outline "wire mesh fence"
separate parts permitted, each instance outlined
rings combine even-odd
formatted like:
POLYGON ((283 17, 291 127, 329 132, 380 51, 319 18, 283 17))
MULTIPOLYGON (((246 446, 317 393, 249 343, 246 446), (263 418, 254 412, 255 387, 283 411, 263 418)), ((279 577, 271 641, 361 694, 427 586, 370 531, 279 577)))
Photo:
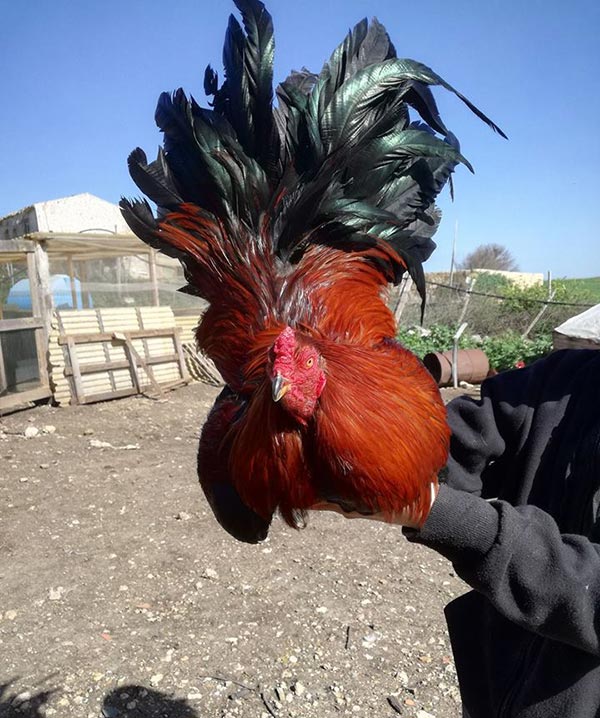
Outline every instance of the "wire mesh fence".
POLYGON ((158 255, 153 262, 150 255, 144 254, 72 261, 59 257, 50 257, 50 274, 54 284, 53 297, 55 308, 103 308, 112 307, 171 306, 174 310, 185 309, 198 309, 199 314, 204 308, 204 303, 196 297, 178 291, 186 284, 179 261, 158 255))
MULTIPOLYGON (((531 296, 532 292, 509 291, 506 295, 492 291, 479 291, 477 281, 467 282, 468 276, 458 277, 453 285, 449 285, 447 277, 429 278, 426 283, 427 295, 423 320, 421 325, 421 300, 414 286, 410 289, 399 317, 400 326, 422 325, 426 329, 439 324, 458 327, 462 322, 467 322, 469 333, 483 336, 496 335, 511 332, 531 336, 551 333, 553 329, 568 319, 594 305, 586 302, 575 302, 555 301, 547 296, 538 298, 531 296)), ((390 308, 396 309, 400 300, 399 290, 395 290, 390 297, 390 308)), ((540 288, 539 295, 545 291, 540 288)))

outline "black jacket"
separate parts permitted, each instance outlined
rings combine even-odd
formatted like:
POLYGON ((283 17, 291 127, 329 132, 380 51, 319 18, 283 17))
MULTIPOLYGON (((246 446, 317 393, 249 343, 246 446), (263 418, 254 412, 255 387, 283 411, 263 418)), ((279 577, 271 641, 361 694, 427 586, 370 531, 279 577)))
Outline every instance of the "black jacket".
POLYGON ((523 369, 500 375, 484 383, 480 402, 463 397, 449 404, 449 420, 453 433, 447 478, 421 531, 409 538, 437 550, 452 562, 457 574, 475 590, 452 602, 445 610, 461 689, 464 714, 470 718, 516 717, 521 718, 589 718, 600 714, 600 351, 562 351, 523 369))

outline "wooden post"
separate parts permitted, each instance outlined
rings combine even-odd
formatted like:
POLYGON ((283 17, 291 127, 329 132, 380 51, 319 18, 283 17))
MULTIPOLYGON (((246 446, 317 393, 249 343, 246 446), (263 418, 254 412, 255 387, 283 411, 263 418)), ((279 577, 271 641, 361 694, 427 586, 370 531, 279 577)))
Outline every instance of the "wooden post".
POLYGON ((49 386, 48 346, 51 329, 52 313, 52 298, 51 293, 48 257, 44 247, 37 242, 33 252, 27 252, 27 264, 33 317, 42 321, 42 326, 34 331, 40 383, 44 388, 49 386))
POLYGON ((397 324, 399 325, 401 316, 407 304, 413 284, 413 280, 408 273, 405 273, 401 281, 399 289, 399 299, 394 312, 394 316, 397 324))
POLYGON ((523 339, 527 338, 530 333, 546 311, 555 294, 553 289, 548 298, 547 303, 544 303, 538 313, 531 322, 521 336, 523 339))
POLYGON ((452 248, 451 260, 450 273, 449 283, 452 288, 453 282, 455 267, 455 256, 457 240, 458 232, 458 219, 455 223, 455 228, 453 241, 452 248))
POLYGON ((461 313, 460 318, 459 316, 458 324, 461 325, 466 315, 472 292, 474 288, 477 278, 476 274, 472 279, 472 280, 467 290, 465 299, 461 313))
POLYGON ((75 392, 75 397, 78 404, 85 404, 85 396, 79 364, 76 347, 73 336, 67 336, 67 347, 72 373, 73 385, 75 392))
POLYGON ((458 329, 453 338, 452 363, 452 370, 453 388, 458 388, 458 347, 460 338, 468 325, 466 322, 463 322, 458 329))
POLYGON ((153 302, 154 306, 159 306, 160 304, 159 292, 157 279, 156 256, 156 250, 152 249, 148 253, 149 261, 149 271, 150 279, 152 286, 153 302))
POLYGON ((80 279, 80 285, 82 308, 91 308, 90 301, 89 291, 86 287, 88 280, 88 265, 84 259, 79 259, 80 279))
POLYGON ((179 364, 181 375, 183 380, 189 381, 189 375, 187 370, 187 366, 185 360, 181 338, 181 328, 176 327, 173 339, 174 339, 174 343, 176 352, 179 360, 179 364))
MULTIPOLYGON (((8 388, 8 386, 5 369, 4 360, 1 340, 0 343, 0 398, 8 388)), ((2 336, 0 333, 0 338, 2 336)))
POLYGON ((72 255, 69 255, 68 260, 68 269, 69 275, 73 309, 77 309, 78 308, 76 287, 75 283, 74 266, 72 255))
POLYGON ((116 257, 114 261, 115 261, 115 269, 117 284, 117 290, 120 303, 122 303, 122 268, 121 257, 116 257))
POLYGON ((33 253, 31 265, 28 269, 29 270, 32 301, 32 307, 34 314, 42 319, 47 339, 49 337, 51 330, 53 307, 53 301, 51 288, 49 262, 46 247, 46 242, 36 242, 33 253))

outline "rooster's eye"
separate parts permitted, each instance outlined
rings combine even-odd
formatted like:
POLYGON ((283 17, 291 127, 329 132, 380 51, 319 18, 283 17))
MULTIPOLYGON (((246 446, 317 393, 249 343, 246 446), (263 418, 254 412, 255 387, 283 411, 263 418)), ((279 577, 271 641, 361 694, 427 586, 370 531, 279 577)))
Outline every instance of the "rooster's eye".
POLYGON ((306 366, 307 368, 311 368, 312 367, 314 363, 314 360, 311 356, 306 362, 306 366))

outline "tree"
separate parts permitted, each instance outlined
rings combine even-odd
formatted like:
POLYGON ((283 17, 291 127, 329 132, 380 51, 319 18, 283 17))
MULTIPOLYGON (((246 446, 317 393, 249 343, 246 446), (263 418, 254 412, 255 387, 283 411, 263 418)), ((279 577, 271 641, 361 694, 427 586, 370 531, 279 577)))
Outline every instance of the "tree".
POLYGON ((485 269, 507 271, 517 271, 518 267, 517 262, 507 248, 499 244, 491 243, 490 244, 480 245, 467 255, 458 265, 458 269, 485 269))

